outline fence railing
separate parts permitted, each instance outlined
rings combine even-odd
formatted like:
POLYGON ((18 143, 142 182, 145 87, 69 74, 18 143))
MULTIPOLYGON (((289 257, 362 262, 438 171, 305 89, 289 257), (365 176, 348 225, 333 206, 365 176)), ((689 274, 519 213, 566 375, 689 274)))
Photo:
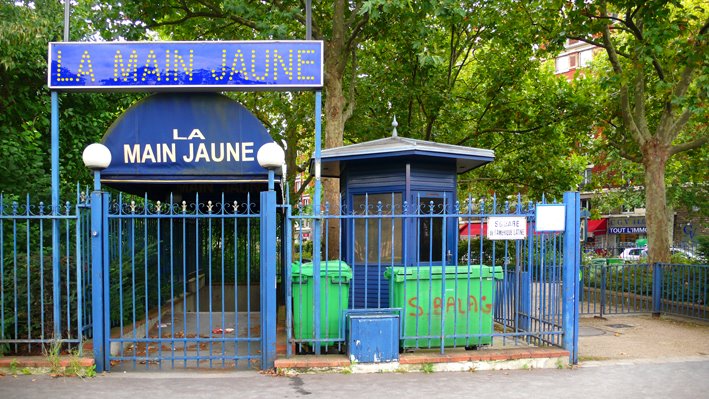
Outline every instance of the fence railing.
POLYGON ((315 215, 302 208, 287 217, 286 231, 294 232, 284 240, 294 243, 291 264, 286 273, 288 329, 293 319, 293 329, 287 331, 288 351, 308 352, 314 347, 342 351, 345 338, 346 315, 351 311, 387 309, 400 314, 400 344, 406 350, 465 347, 470 348, 491 345, 561 345, 563 332, 563 233, 540 233, 535 230, 535 204, 518 201, 497 203, 497 199, 449 203, 443 198, 415 198, 413 206, 392 193, 370 197, 363 195, 360 202, 332 210, 326 205, 322 214, 315 215), (482 234, 459 237, 459 226, 463 223, 486 225, 491 217, 515 216, 525 221, 526 240, 490 241, 482 234), (322 225, 322 252, 324 259, 316 272, 310 263, 312 247, 303 239, 302 226, 311 226, 318 222, 322 225), (328 254, 333 244, 329 239, 332 225, 338 226, 335 256, 328 254), (317 306, 321 309, 319 326, 314 316, 317 306))
POLYGON ((580 297, 580 313, 602 316, 608 314, 663 313, 701 319, 709 319, 709 309, 707 302, 709 291, 709 265, 703 264, 626 264, 587 264, 582 266, 580 297))
POLYGON ((66 202, 56 209, 42 202, 33 203, 28 194, 23 201, 9 200, 0 195, 0 353, 31 354, 42 353, 49 344, 78 345, 90 334, 91 313, 90 308, 90 246, 86 244, 90 224, 88 206, 83 195, 78 194, 74 203, 66 202))

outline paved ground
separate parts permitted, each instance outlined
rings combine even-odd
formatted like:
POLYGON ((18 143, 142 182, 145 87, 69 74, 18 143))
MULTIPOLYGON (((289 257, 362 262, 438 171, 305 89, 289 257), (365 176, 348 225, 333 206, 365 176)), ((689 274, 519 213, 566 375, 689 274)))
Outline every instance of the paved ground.
POLYGON ((636 316, 608 316, 604 319, 585 317, 580 319, 579 358, 582 364, 592 361, 607 360, 653 359, 672 359, 688 357, 703 356, 709 361, 709 324, 664 316, 659 319, 654 319, 649 315, 638 315, 636 316))
POLYGON ((292 376, 268 376, 249 371, 227 372, 116 373, 91 379, 65 378, 53 379, 47 376, 7 376, 0 379, 0 398, 71 398, 75 399, 118 398, 149 398, 153 399, 200 398, 346 398, 350 399, 387 397, 426 398, 535 398, 540 397, 657 398, 702 398, 709 389, 709 360, 697 359, 685 359, 680 362, 657 363, 645 361, 622 364, 611 362, 601 367, 585 367, 559 370, 551 369, 482 372, 353 374, 316 374, 292 376))
POLYGON ((582 318, 581 323, 580 351, 581 365, 575 368, 501 371, 357 374, 309 374, 285 376, 264 375, 253 371, 180 371, 111 373, 90 379, 68 378, 53 378, 46 375, 0 376, 0 398, 135 398, 149 397, 153 399, 240 397, 245 398, 273 397, 278 398, 373 398, 396 395, 404 397, 487 398, 581 397, 618 398, 705 398, 709 389, 709 324, 669 318, 654 319, 649 316, 615 316, 604 319, 582 318))

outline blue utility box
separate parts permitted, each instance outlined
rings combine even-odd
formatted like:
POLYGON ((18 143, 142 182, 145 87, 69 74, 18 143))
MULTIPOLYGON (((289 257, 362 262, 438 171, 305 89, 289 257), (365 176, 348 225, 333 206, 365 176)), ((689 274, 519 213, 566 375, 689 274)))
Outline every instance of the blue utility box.
POLYGON ((351 361, 361 363, 377 363, 398 361, 399 357, 399 348, 400 326, 399 314, 389 314, 378 312, 376 313, 365 313, 349 314, 347 318, 348 322, 349 337, 348 344, 348 356, 351 361))

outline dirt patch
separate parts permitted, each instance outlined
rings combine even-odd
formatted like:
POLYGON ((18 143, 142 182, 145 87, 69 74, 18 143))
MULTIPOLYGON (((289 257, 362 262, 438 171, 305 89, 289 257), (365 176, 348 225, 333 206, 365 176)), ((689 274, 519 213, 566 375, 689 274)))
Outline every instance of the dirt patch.
POLYGON ((608 316, 603 319, 597 318, 581 318, 579 324, 582 329, 591 329, 604 332, 602 334, 579 336, 579 358, 581 362, 590 360, 645 359, 671 358, 695 356, 709 356, 709 324, 668 317, 653 318, 649 315, 638 315, 636 316, 608 316))

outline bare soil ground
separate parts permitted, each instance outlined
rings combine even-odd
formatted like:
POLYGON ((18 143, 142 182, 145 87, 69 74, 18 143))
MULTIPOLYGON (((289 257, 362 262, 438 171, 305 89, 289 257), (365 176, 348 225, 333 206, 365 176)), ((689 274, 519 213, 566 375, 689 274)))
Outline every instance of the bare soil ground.
POLYGON ((689 357, 705 357, 709 360, 709 323, 665 316, 654 318, 650 315, 622 316, 608 316, 603 319, 590 317, 580 318, 579 357, 580 361, 636 359, 665 359, 689 357))

